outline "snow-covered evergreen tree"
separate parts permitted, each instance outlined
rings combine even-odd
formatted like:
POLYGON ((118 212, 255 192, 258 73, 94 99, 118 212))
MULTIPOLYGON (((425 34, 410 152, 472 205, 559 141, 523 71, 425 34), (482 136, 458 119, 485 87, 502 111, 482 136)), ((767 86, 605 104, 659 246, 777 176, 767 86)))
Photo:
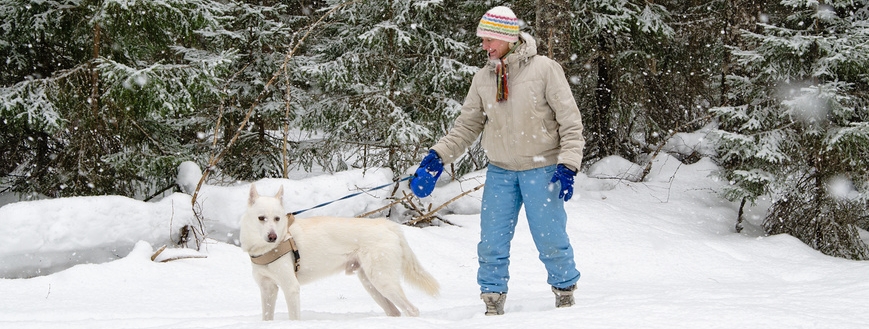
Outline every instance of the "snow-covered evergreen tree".
POLYGON ((724 193, 731 200, 745 199, 753 202, 762 196, 771 198, 772 206, 762 225, 768 234, 788 233, 826 254, 855 259, 869 259, 869 251, 859 237, 855 225, 869 216, 866 209, 869 180, 869 45, 869 4, 850 1, 813 1, 785 0, 780 3, 792 10, 787 17, 770 16, 761 33, 744 32, 748 47, 732 51, 741 72, 728 77, 730 106, 713 109, 721 121, 720 158, 726 169, 724 175, 731 183, 724 193))
POLYGON ((234 55, 231 51, 206 55, 186 50, 201 44, 199 29, 219 25, 224 4, 218 1, 196 0, 123 1, 119 0, 86 1, 82 0, 50 1, 40 2, 12 0, 0 2, 0 53, 5 59, 0 70, 0 112, 3 126, 2 153, 4 160, 3 175, 15 191, 58 196, 103 194, 146 195, 172 183, 178 159, 190 154, 184 146, 195 134, 185 133, 182 119, 201 109, 203 104, 216 101, 219 77, 234 55))
POLYGON ((635 161, 643 160, 638 156, 649 151, 647 145, 660 142, 661 133, 673 128, 674 124, 687 122, 694 118, 693 105, 686 109, 677 109, 681 104, 675 101, 681 98, 671 92, 690 74, 688 66, 681 63, 673 56, 676 50, 684 49, 675 39, 674 29, 670 25, 672 20, 668 9, 658 2, 625 0, 574 1, 574 25, 573 35, 575 51, 573 62, 583 68, 567 72, 582 72, 569 77, 577 90, 577 100, 583 112, 583 120, 586 127, 586 157, 592 160, 611 155, 619 155, 635 161))
POLYGON ((112 194, 145 197, 172 185, 179 162, 192 159, 205 166, 210 158, 223 151, 223 161, 208 168, 234 180, 281 176, 281 135, 305 95, 288 86, 296 81, 282 76, 281 66, 310 9, 277 1, 264 2, 197 0, 124 1, 120 0, 31 2, 14 0, 0 3, 0 53, 5 57, 0 74, 0 113, 3 117, 0 150, 6 160, 2 169, 4 184, 19 192, 31 192, 54 196, 112 194), (232 149, 223 150, 240 126, 244 128, 232 149), (255 111, 247 125, 241 126, 248 111, 255 111))
MULTIPOLYGON (((477 21, 485 10, 468 13, 468 7, 480 7, 479 3, 460 1, 401 0, 378 0, 357 2, 347 5, 342 1, 331 0, 323 11, 341 6, 307 44, 306 55, 297 58, 292 69, 301 72, 311 83, 310 90, 317 100, 309 106, 301 119, 302 127, 309 131, 318 132, 321 139, 309 143, 308 152, 315 153, 321 164, 337 164, 331 169, 385 167, 393 169, 397 175, 418 163, 426 149, 445 133, 458 113, 472 75, 479 67, 468 63, 482 63, 469 55, 477 48, 470 47, 466 40, 473 40, 475 31, 460 28, 458 22, 477 21)), ((458 162, 466 165, 468 159, 458 162)))
MULTIPOLYGON (((292 132, 298 133, 296 121, 297 112, 302 111, 307 97, 303 89, 307 85, 297 82, 298 73, 288 69, 285 65, 291 52, 298 44, 310 21, 311 6, 301 6, 297 3, 287 4, 283 1, 233 1, 226 4, 225 15, 232 18, 220 26, 199 31, 208 41, 208 48, 195 50, 211 54, 231 50, 237 53, 238 59, 231 64, 225 83, 221 87, 222 98, 220 104, 196 117, 196 128, 211 134, 217 123, 217 144, 212 149, 212 138, 204 139, 196 148, 198 156, 215 156, 222 153, 223 157, 214 167, 208 168, 229 180, 252 180, 268 177, 285 177, 284 161, 288 161, 287 166, 294 166, 298 161, 293 151, 296 147, 288 147, 290 154, 285 154, 283 147, 285 134, 292 132), (239 137, 229 146, 237 132, 239 137), (245 119, 251 111, 252 115, 245 124, 245 119)), ((200 159, 201 164, 208 163, 208 159, 200 159)))

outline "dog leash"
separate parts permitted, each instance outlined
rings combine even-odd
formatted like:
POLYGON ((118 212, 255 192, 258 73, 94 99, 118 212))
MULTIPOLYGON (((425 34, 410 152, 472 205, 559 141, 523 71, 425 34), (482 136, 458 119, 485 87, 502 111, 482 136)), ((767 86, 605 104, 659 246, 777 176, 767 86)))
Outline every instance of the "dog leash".
POLYGON ((301 213, 328 205, 335 202, 343 200, 360 195, 361 194, 380 189, 411 179, 414 175, 410 175, 399 180, 379 186, 362 191, 356 193, 350 194, 335 200, 319 204, 310 208, 300 210, 290 213, 292 215, 297 215, 301 213))

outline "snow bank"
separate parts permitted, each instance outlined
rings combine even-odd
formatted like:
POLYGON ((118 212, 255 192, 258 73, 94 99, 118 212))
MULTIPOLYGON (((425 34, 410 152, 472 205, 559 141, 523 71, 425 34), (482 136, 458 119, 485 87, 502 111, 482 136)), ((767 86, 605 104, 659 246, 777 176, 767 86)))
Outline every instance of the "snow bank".
POLYGON ((158 202, 149 203, 118 196, 79 197, 11 203, 0 208, 0 262, 0 277, 9 278, 29 277, 55 272, 79 263, 100 263, 126 256, 137 242, 144 241, 157 245, 170 244, 173 239, 177 240, 180 227, 193 223, 193 215, 190 209, 190 195, 174 194, 158 202))
MULTIPOLYGON (((126 256, 140 240, 155 246, 173 245, 179 240, 180 230, 185 225, 200 227, 191 206, 192 197, 187 194, 177 193, 157 202, 144 202, 120 196, 81 197, 11 203, 0 208, 0 260, 0 278, 25 278, 53 273, 78 264, 107 262, 126 256)), ((299 218, 325 215, 351 217, 381 208, 391 202, 392 185, 376 190, 369 190, 392 182, 392 174, 389 169, 367 170, 355 170, 295 180, 287 179, 265 179, 255 182, 261 195, 273 195, 281 185, 284 189, 284 203, 288 212, 304 211, 299 218), (349 195, 364 192, 351 198, 335 201, 349 195), (318 208, 314 207, 334 200, 334 203, 318 208)), ((250 183, 241 183, 233 186, 203 185, 197 196, 196 211, 202 215, 206 237, 222 242, 238 245, 238 220, 246 207, 250 183)), ((439 188, 438 196, 428 198, 424 201, 437 206, 465 190, 475 187, 479 182, 445 182, 439 188)), ((201 177, 201 170, 193 162, 185 162, 179 168, 177 182, 184 192, 192 193, 201 177)), ((460 200, 446 207, 444 213, 479 213, 479 190, 477 199, 460 200)), ((397 196, 410 193, 406 180, 400 184, 397 196)), ((374 216, 386 214, 387 209, 374 216)))

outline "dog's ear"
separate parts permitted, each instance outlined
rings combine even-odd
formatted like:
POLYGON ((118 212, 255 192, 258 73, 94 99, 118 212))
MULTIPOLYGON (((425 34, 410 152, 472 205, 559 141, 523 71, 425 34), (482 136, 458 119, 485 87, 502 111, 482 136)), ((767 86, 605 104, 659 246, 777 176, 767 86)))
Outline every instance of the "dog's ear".
POLYGON ((250 188, 249 197, 249 205, 253 205, 255 201, 258 197, 259 196, 257 191, 256 188, 255 184, 252 183, 250 188))
POLYGON ((279 188, 278 192, 276 193, 275 198, 279 200, 282 206, 283 204, 283 198, 282 200, 283 194, 283 186, 282 184, 279 188))

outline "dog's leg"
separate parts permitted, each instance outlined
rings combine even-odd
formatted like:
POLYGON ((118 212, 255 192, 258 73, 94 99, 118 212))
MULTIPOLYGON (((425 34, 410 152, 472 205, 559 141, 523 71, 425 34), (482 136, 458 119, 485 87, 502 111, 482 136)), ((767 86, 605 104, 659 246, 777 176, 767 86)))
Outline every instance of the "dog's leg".
POLYGON ((400 311, 396 307, 396 306, 380 293, 371 282, 366 275, 364 270, 360 270, 356 273, 363 286, 379 306, 381 306, 387 315, 388 316, 397 317, 401 315, 400 311))
POLYGON ((415 317, 419 315, 419 310, 407 299, 401 286, 401 265, 400 257, 383 257, 379 255, 372 257, 367 254, 361 254, 357 257, 360 267, 359 273, 364 273, 372 290, 376 290, 378 294, 388 300, 390 304, 396 306, 403 311, 406 316, 415 317))
POLYGON ((278 290, 278 285, 272 280, 265 277, 261 277, 256 280, 259 285, 261 294, 262 318, 265 321, 270 321, 274 319, 274 313, 278 290))
POLYGON ((292 267, 285 268, 285 273, 289 273, 281 278, 280 286, 283 291, 288 310, 289 318, 291 320, 300 320, 300 284, 293 271, 292 267))
POLYGON ((395 305, 403 310, 406 316, 415 317, 419 316, 419 310, 407 299, 399 282, 397 281, 384 282, 384 280, 373 279, 372 283, 373 287, 379 291, 382 295, 395 305))

